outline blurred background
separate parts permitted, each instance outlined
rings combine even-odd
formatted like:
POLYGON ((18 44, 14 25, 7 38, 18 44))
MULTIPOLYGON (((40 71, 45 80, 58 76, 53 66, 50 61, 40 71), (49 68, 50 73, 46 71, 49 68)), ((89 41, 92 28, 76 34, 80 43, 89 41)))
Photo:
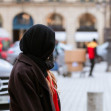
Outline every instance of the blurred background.
POLYGON ((54 63, 55 65, 52 71, 55 75, 57 79, 58 83, 58 89, 60 92, 60 97, 61 101, 62 111, 111 111, 110 101, 111 99, 111 58, 110 60, 111 52, 111 0, 0 0, 0 110, 9 110, 10 97, 9 97, 7 89, 8 87, 8 82, 11 70, 13 66, 16 61, 17 57, 21 52, 19 48, 19 42, 23 35, 32 25, 37 24, 43 24, 48 26, 54 30, 56 35, 56 44, 55 49, 53 54, 55 61, 54 63), (91 66, 88 55, 87 46, 93 39, 97 39, 97 45, 96 49, 98 57, 95 60, 95 64, 93 72, 93 77, 89 77, 90 68, 91 66), (90 93, 92 94, 90 98, 90 93))

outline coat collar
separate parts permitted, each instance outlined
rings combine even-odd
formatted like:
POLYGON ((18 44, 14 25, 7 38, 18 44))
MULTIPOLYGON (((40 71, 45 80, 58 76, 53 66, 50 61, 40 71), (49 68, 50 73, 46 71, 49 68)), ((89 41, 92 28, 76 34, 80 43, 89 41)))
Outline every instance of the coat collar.
POLYGON ((19 59, 17 60, 27 64, 31 66, 34 73, 35 73, 38 80, 41 85, 48 91, 49 91, 49 89, 45 78, 42 71, 41 70, 37 65, 36 63, 35 65, 35 63, 32 59, 21 53, 20 53, 17 59, 19 59))

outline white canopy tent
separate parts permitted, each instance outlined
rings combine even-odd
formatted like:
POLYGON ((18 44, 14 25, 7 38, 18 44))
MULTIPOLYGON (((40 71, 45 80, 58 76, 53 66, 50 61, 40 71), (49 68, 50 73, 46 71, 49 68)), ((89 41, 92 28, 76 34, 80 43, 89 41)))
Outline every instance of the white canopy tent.
POLYGON ((89 42, 93 40, 95 38, 97 41, 99 37, 99 36, 98 32, 76 32, 75 35, 75 41, 78 42, 89 42))
POLYGON ((66 32, 62 31, 58 32, 60 31, 56 32, 55 31, 55 36, 57 41, 66 41, 66 32))
MULTIPOLYGON (((78 42, 87 42, 91 41, 95 38, 97 41, 99 37, 99 36, 98 32, 76 32, 75 35, 75 41, 78 42)), ((61 32, 57 31, 59 32, 55 32, 56 40, 57 40, 61 42, 62 41, 66 41, 66 32, 62 31, 61 32)))

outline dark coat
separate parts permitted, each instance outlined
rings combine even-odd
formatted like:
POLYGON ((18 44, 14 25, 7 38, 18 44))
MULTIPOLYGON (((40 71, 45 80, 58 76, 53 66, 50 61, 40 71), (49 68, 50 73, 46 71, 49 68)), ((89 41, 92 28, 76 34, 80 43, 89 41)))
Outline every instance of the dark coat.
POLYGON ((42 72, 36 64, 29 58, 25 55, 24 54, 20 54, 17 60, 11 73, 10 80, 9 79, 9 84, 8 88, 10 96, 10 110, 13 111, 55 111, 55 109, 51 94, 50 93, 47 83, 44 76, 43 76, 42 72))

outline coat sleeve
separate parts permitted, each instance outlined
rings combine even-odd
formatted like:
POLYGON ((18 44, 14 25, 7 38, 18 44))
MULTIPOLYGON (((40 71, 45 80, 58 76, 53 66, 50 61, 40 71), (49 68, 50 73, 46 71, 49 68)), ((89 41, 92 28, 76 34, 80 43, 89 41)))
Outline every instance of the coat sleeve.
POLYGON ((19 106, 21 107, 22 111, 43 111, 42 105, 41 104, 40 99, 37 93, 36 89, 34 85, 34 80, 33 80, 34 78, 31 73, 31 71, 21 71, 23 72, 18 72, 20 73, 16 74, 15 80, 14 78, 14 83, 16 87, 15 86, 16 90, 16 94, 18 99, 19 106))

